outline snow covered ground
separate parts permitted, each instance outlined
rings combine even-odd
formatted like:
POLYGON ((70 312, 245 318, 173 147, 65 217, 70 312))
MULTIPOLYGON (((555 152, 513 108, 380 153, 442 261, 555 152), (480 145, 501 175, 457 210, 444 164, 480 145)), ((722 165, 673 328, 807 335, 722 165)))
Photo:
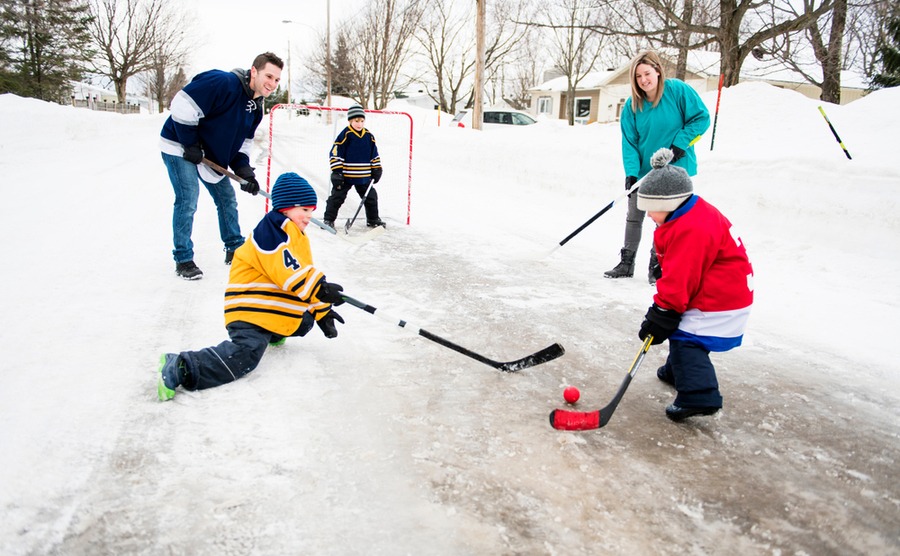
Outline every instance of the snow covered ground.
MULTIPOLYGON (((854 159, 847 160, 811 99, 756 83, 723 91, 713 152, 710 130, 697 146, 701 166, 694 188, 739 226, 756 271, 756 302, 744 348, 714 356, 726 406, 717 416, 673 424, 662 413, 674 393, 653 375, 667 348, 653 347, 608 427, 589 433, 554 432, 547 418, 569 383, 581 388, 580 410, 596 409, 609 402, 640 345, 636 332, 654 291, 643 278, 653 231, 648 220, 635 280, 605 280, 601 273, 616 263, 625 223, 620 204, 548 258, 541 256, 623 190, 618 127, 610 124, 570 128, 555 122, 491 132, 438 128, 431 113, 412 112, 416 122, 411 225, 386 201, 387 233, 359 247, 318 230, 309 231, 317 264, 351 295, 413 323, 412 332, 347 305, 338 309, 347 322, 333 341, 317 331, 270 351, 250 377, 218 389, 180 394, 169 404, 156 401, 155 374, 160 352, 202 348, 223 340, 222 293, 227 278, 211 199, 203 192, 193 234, 203 281, 178 280, 171 257, 171 191, 156 143, 164 117, 97 113, 0 95, 0 174, 4 179, 0 224, 4 259, 0 346, 0 554, 57 554, 435 554, 896 554, 900 549, 900 380, 893 354, 900 304, 900 173, 896 153, 900 89, 880 91, 846 106, 824 106, 854 159), (567 348, 563 358, 514 374, 502 373, 414 334, 418 326, 499 361, 515 359, 558 341, 567 348)), ((240 193, 241 222, 246 233, 262 215, 263 199, 240 193)), ((326 144, 309 161, 326 180, 326 144)), ((342 215, 357 206, 351 195, 342 215)), ((703 97, 713 111, 715 94, 703 97)))

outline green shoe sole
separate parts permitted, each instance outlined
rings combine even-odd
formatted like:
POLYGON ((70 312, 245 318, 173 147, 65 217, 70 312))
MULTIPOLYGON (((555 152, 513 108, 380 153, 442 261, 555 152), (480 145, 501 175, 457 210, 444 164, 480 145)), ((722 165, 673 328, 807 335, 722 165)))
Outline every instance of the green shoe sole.
POLYGON ((173 399, 176 393, 174 389, 169 389, 164 383, 162 375, 162 370, 166 363, 166 354, 161 354, 160 361, 158 368, 158 397, 159 401, 168 401, 173 399))

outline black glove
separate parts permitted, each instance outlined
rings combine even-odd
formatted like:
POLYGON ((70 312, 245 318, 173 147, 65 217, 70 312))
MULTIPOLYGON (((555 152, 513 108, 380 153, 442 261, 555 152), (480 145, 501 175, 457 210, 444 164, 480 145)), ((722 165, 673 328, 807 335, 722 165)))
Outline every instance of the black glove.
POLYGON ((337 321, 343 324, 345 322, 341 316, 333 310, 329 310, 324 316, 317 321, 318 326, 322 331, 326 338, 334 338, 338 336, 335 321, 337 321))
POLYGON ((204 152, 199 143, 194 145, 184 147, 184 152, 182 156, 186 160, 194 164, 200 164, 204 156, 204 152))
POLYGON ((685 151, 677 146, 671 145, 670 148, 674 155, 672 162, 677 161, 685 156, 685 151))
POLYGON ((331 174, 331 179, 332 185, 336 188, 340 189, 344 183, 344 179, 342 171, 336 171, 331 174))
POLYGON ((329 283, 324 280, 322 280, 318 289, 316 296, 319 300, 336 306, 344 303, 345 301, 340 292, 342 292, 344 288, 340 285, 335 283, 329 283))
MULTIPOLYGON (((625 179, 625 191, 629 191, 634 184, 637 183, 637 177, 633 176, 627 176, 625 179)), ((631 194, 627 195, 630 199, 631 195, 631 194)))
POLYGON ((378 183, 382 177, 382 173, 383 171, 381 167, 373 167, 371 170, 371 175, 374 182, 374 183, 378 183))
POLYGON ((651 345, 656 345, 661 343, 668 339, 670 335, 676 331, 681 320, 682 314, 672 310, 661 309, 655 302, 648 310, 645 316, 645 320, 642 322, 638 336, 643 342, 649 334, 654 336, 651 345))
POLYGON ((312 329, 315 322, 315 318, 311 312, 307 311, 302 315, 301 323, 294 335, 299 336, 304 336, 312 329))
POLYGON ((236 168, 234 173, 244 181, 240 186, 242 190, 251 194, 252 195, 258 195, 260 188, 258 181, 256 180, 254 170, 249 166, 243 166, 245 167, 236 168))

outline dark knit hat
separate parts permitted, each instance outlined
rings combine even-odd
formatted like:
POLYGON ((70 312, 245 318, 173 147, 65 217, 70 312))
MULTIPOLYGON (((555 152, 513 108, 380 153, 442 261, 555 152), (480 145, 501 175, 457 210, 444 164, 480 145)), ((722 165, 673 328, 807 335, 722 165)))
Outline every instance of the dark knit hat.
POLYGON ((348 109, 347 117, 348 121, 360 117, 365 118, 365 113, 363 109, 360 105, 356 104, 352 106, 348 109))
POLYGON ((276 210, 280 210, 293 207, 313 207, 317 206, 317 197, 313 188, 304 178, 293 172, 288 172, 279 176, 273 186, 271 197, 272 207, 276 210))
POLYGON ((680 167, 669 165, 674 156, 672 150, 663 148, 656 151, 651 158, 651 165, 653 169, 644 177, 638 190, 637 208, 642 211, 667 212, 675 211, 680 205, 692 195, 693 189, 692 182, 686 171, 680 167))

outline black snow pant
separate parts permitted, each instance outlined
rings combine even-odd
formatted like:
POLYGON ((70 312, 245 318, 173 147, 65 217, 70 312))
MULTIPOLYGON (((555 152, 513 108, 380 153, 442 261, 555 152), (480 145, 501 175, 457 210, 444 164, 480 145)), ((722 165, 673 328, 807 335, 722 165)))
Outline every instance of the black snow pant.
POLYGON ((665 372, 669 377, 673 378, 677 395, 674 404, 686 408, 693 408, 722 407, 723 400, 719 390, 715 369, 709 357, 709 351, 702 346, 691 342, 669 339, 669 353, 665 365, 665 372))
POLYGON ((188 390, 199 390, 215 387, 232 382, 254 370, 258 365, 269 343, 280 340, 282 337, 250 323, 238 321, 225 326, 231 340, 197 351, 180 352, 180 356, 187 371, 182 386, 188 390))
MULTIPOLYGON (((324 221, 335 222, 340 208, 343 204, 351 187, 354 187, 361 200, 368 190, 368 184, 364 185, 349 185, 345 184, 338 187, 333 186, 331 193, 326 203, 326 209, 324 215, 324 221)), ((365 199, 364 204, 367 222, 371 222, 379 220, 378 197, 375 187, 373 185, 365 199)))

